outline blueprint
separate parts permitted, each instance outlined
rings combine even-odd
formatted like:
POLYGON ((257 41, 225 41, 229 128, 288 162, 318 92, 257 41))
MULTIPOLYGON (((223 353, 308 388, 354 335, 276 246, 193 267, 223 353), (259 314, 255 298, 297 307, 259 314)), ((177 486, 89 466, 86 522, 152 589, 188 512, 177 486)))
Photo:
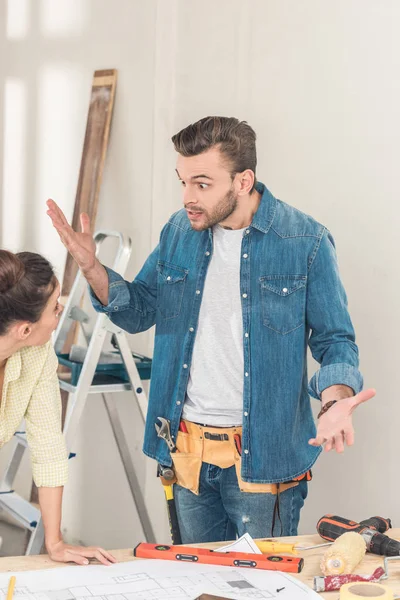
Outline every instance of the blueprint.
POLYGON ((29 571, 17 573, 0 573, 0 600, 5 600, 10 575, 16 575, 16 586, 13 600, 193 600, 203 593, 218 595, 234 600, 257 599, 298 600, 316 599, 320 597, 309 588, 294 578, 284 573, 251 569, 226 567, 161 560, 138 560, 130 562, 119 563, 108 567, 102 566, 75 566, 36 571, 29 571))

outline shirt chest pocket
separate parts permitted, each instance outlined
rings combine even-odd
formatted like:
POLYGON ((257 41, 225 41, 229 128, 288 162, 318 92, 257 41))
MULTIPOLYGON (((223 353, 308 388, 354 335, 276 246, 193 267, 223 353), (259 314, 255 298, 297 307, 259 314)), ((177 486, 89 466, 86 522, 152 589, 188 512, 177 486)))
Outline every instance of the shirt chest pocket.
POLYGON ((165 262, 159 261, 157 266, 158 276, 158 295, 157 302, 158 308, 163 318, 168 319, 174 318, 178 316, 180 312, 183 299, 188 270, 165 262))
POLYGON ((305 322, 306 296, 306 285, 307 277, 300 275, 271 275, 260 277, 261 294, 262 314, 263 324, 267 327, 283 335, 285 335, 301 327, 305 322))

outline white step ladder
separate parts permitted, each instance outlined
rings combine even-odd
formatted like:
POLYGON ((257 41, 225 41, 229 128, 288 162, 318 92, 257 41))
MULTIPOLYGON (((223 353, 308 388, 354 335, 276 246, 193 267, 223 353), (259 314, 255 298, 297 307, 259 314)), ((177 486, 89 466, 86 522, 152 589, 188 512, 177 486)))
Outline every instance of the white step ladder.
MULTIPOLYGON (((69 378, 63 372, 59 378, 60 388, 69 393, 67 412, 64 427, 64 433, 70 458, 76 456, 70 452, 78 429, 88 394, 101 394, 108 416, 146 541, 155 543, 155 535, 130 453, 129 448, 118 413, 118 408, 114 393, 132 391, 144 424, 147 407, 147 399, 139 372, 143 364, 149 369, 149 360, 139 355, 133 355, 128 343, 125 332, 110 321, 106 314, 98 313, 85 355, 78 379, 74 378, 72 369, 69 378), (102 371, 98 370, 104 344, 111 335, 117 349, 115 365, 109 365, 102 371)), ((0 509, 8 513, 32 534, 25 554, 40 554, 44 541, 44 530, 39 509, 14 492, 13 483, 27 445, 25 432, 15 433, 14 440, 15 447, 0 482, 0 509)), ((54 337, 54 347, 61 364, 66 364, 62 352, 71 327, 78 321, 87 339, 87 334, 82 325, 90 319, 80 307, 87 290, 87 283, 79 270, 75 280, 54 337)), ((122 275, 125 273, 131 253, 131 239, 124 237, 121 233, 112 231, 98 231, 94 237, 98 253, 103 242, 109 238, 116 238, 119 242, 115 260, 112 268, 122 275)), ((71 363, 76 368, 77 363, 71 363)))

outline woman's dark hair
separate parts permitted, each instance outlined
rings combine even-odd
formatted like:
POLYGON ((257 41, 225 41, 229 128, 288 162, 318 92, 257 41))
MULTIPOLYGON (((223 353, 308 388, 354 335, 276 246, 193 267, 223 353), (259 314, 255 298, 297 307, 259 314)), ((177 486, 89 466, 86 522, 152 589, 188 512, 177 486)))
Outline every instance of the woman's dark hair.
POLYGON ((5 334, 12 324, 19 321, 26 321, 32 323, 39 321, 44 309, 56 286, 57 282, 52 265, 41 255, 30 252, 22 252, 15 254, 6 250, 0 250, 0 336, 5 334))

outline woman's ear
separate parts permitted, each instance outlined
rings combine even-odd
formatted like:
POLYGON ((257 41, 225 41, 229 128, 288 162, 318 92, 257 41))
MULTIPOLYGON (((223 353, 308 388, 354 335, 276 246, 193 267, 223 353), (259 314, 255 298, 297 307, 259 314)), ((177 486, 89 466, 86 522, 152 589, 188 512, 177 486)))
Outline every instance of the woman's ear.
POLYGON ((26 322, 22 323, 18 323, 15 327, 15 334, 19 342, 20 341, 26 341, 29 336, 30 336, 32 332, 32 328, 30 323, 26 322))

